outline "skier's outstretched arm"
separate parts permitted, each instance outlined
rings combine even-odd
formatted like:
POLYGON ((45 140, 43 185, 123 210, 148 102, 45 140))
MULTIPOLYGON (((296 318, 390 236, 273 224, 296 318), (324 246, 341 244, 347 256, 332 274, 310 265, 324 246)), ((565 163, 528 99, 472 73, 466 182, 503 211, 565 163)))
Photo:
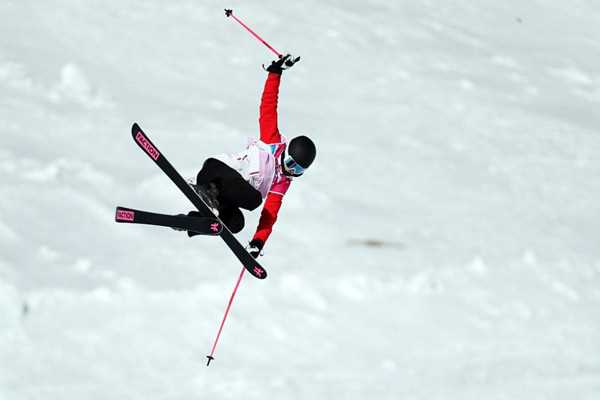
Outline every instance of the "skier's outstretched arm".
POLYGON ((278 127, 278 115, 277 111, 279 90, 281 78, 281 75, 273 72, 269 72, 265 84, 263 91, 259 110, 260 114, 259 120, 260 132, 260 140, 266 143, 280 143, 281 137, 278 127))
POLYGON ((272 144, 281 142, 281 136, 278 127, 278 115, 277 111, 279 90, 282 72, 291 67, 300 60, 300 57, 294 57, 288 54, 272 62, 270 66, 266 68, 268 74, 263 91, 259 110, 260 114, 259 120, 260 132, 260 139, 265 143, 272 144))

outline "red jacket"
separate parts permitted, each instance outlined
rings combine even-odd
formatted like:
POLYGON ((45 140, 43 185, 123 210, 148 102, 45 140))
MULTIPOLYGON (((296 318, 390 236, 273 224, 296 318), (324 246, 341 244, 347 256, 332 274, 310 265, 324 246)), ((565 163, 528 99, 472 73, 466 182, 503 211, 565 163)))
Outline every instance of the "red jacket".
MULTIPOLYGON (((281 75, 273 73, 269 73, 267 77, 261 99, 259 123, 260 127, 260 140, 267 144, 280 144, 284 140, 278 129, 278 118, 277 109, 279 89, 281 79, 281 75)), ((258 226, 253 238, 266 242, 270 235, 277 218, 278 213, 281 207, 283 198, 292 180, 286 176, 283 180, 272 186, 265 200, 258 226)))

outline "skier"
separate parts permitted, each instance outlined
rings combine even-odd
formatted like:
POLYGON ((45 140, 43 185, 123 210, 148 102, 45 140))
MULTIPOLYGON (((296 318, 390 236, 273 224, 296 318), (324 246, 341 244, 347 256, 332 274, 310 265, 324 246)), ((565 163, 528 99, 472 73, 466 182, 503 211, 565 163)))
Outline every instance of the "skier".
MULTIPOLYGON (((279 132, 277 108, 279 89, 282 72, 291 67, 300 60, 288 54, 272 62, 266 69, 268 73, 261 99, 259 110, 260 139, 249 138, 247 146, 242 152, 235 154, 223 154, 206 159, 194 182, 189 182, 194 189, 213 210, 217 210, 218 216, 233 233, 239 233, 244 227, 244 217, 240 209, 255 210, 265 200, 257 229, 247 249, 254 258, 258 257, 271 233, 282 203, 282 199, 288 190, 293 179, 301 176, 312 163, 316 155, 316 146, 307 136, 298 136, 289 141, 279 132)), ((194 232, 188 232, 188 236, 193 236, 194 232)), ((189 215, 198 215, 196 211, 189 215)))

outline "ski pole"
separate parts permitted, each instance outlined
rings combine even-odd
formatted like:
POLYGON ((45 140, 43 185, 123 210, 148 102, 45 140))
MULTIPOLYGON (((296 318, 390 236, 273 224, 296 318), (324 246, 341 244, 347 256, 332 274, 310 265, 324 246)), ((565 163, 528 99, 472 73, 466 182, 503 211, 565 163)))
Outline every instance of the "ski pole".
POLYGON ((230 298, 227 306, 222 320, 215 340, 212 347, 211 353, 206 357, 208 358, 207 367, 213 359, 214 361, 214 353, 222 331, 225 322, 227 318, 232 304, 245 271, 245 268, 242 268, 240 274, 233 291, 230 298))
POLYGON ((225 13, 226 17, 232 17, 249 32, 257 39, 273 52, 279 57, 282 57, 282 53, 279 52, 258 35, 250 28, 233 14, 233 10, 231 9, 225 9, 225 13))

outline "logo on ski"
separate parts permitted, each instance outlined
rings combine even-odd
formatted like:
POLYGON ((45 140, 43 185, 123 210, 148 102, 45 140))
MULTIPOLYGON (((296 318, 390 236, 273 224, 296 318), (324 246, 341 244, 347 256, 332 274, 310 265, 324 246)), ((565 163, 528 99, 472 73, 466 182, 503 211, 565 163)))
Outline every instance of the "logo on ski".
POLYGON ((135 213, 133 211, 125 210, 117 210, 116 215, 116 220, 125 221, 134 221, 135 217, 135 213))
POLYGON ((261 278, 263 274, 265 271, 261 267, 255 266, 253 269, 254 274, 258 277, 261 278))
POLYGON ((211 231, 214 232, 219 232, 220 228, 220 224, 218 223, 212 223, 210 226, 211 231))
POLYGON ((150 157, 156 161, 160 157, 160 153, 159 152, 150 142, 140 130, 136 135, 135 139, 150 157))

